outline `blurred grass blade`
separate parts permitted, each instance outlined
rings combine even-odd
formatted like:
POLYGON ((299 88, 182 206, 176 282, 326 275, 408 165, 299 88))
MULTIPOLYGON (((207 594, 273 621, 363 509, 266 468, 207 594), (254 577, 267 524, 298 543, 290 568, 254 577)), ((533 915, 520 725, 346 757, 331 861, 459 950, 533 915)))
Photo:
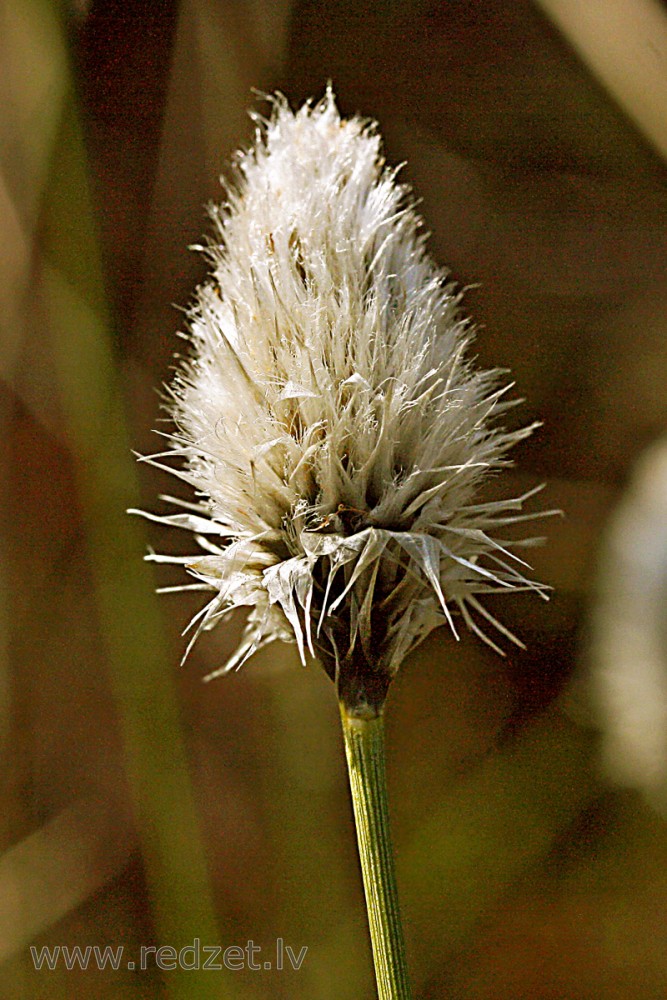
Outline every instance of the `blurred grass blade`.
POLYGON ((98 892, 127 865, 132 850, 135 845, 135 835, 127 810, 123 813, 116 801, 100 795, 99 799, 81 798, 9 849, 0 858, 0 964, 18 953, 98 892))
POLYGON ((0 257, 0 376, 12 384, 13 390, 29 398, 25 401, 53 431, 53 422, 44 416, 51 415, 48 394, 44 392, 38 376, 19 386, 15 377, 23 342, 30 324, 30 281, 33 249, 41 204, 57 132, 67 77, 65 44, 57 20, 55 3, 47 4, 42 0, 23 0, 20 4, 7 0, 0 0, 0 91, 2 98, 0 109, 0 231, 2 242, 0 257))
MULTIPOLYGON (((126 427, 121 389, 115 370, 86 169, 85 151, 71 91, 65 103, 42 219, 44 265, 41 276, 43 302, 60 382, 61 400, 75 462, 88 539, 103 639, 120 715, 129 776, 153 906, 158 942, 180 947, 197 937, 214 945, 218 940, 205 861, 196 817, 171 675, 173 668, 167 656, 151 576, 141 559, 144 543, 138 523, 125 515, 125 508, 137 498, 138 490, 126 427)), ((165 979, 170 996, 198 999, 223 996, 221 975, 183 969, 165 979)))
POLYGON ((539 0, 535 1, 560 30, 588 67, 600 80, 628 116, 664 159, 667 159, 667 63, 667 13, 658 0, 539 0))

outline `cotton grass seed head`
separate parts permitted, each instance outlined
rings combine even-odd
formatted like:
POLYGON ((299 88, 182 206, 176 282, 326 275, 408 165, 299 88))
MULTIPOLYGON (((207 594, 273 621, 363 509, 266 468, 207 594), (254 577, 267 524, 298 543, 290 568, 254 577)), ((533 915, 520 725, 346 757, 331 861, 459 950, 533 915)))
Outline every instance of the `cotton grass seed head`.
POLYGON ((254 146, 237 157, 235 178, 224 204, 211 210, 216 232, 204 250, 211 276, 197 291, 187 319, 190 350, 169 388, 169 411, 175 425, 167 452, 149 459, 191 484, 196 501, 159 521, 191 530, 203 553, 187 558, 152 555, 155 562, 182 562, 199 587, 212 595, 194 621, 192 641, 234 608, 247 609, 247 627, 239 650, 218 673, 241 665, 256 649, 275 640, 296 642, 301 659, 317 656, 338 686, 340 697, 358 713, 377 711, 402 660, 435 628, 444 623, 456 636, 462 624, 498 650, 493 634, 518 642, 483 606, 484 594, 544 588, 527 577, 516 546, 496 534, 526 516, 521 511, 525 497, 486 503, 479 499, 479 489, 488 475, 508 464, 507 451, 534 428, 506 431, 500 421, 510 404, 498 372, 477 371, 466 357, 472 329, 459 310, 459 295, 427 253, 409 191, 384 164, 376 127, 358 118, 342 121, 330 89, 322 101, 293 113, 282 96, 274 99, 271 120, 259 123, 254 146))

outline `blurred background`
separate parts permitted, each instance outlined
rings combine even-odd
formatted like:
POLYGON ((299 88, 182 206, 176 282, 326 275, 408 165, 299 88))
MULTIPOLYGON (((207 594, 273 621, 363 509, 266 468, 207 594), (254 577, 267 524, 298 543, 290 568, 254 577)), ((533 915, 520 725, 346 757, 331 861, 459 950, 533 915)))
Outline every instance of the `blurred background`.
POLYGON ((161 510, 158 495, 178 487, 130 454, 158 451, 159 387, 169 378, 184 306, 204 273, 200 257, 187 249, 209 230, 204 204, 218 198, 232 153, 253 135, 247 109, 267 110, 257 93, 280 88, 295 105, 333 85, 342 111, 379 119, 390 163, 406 161, 437 259, 449 266, 479 327, 475 350, 483 366, 510 368, 525 402, 518 420, 542 419, 542 429, 519 448, 502 488, 513 495, 546 480, 542 503, 566 513, 545 523, 549 543, 534 554, 535 574, 555 588, 549 605, 523 596, 502 604, 502 618, 529 647, 502 660, 472 639, 436 634, 407 662, 394 687, 387 712, 390 793, 399 879, 416 998, 476 1000, 656 1000, 667 995, 667 663, 667 446, 660 442, 667 426, 667 9, 657 0, 448 0, 163 0, 159 2, 0 0, 0 438, 2 537, 0 628, 0 995, 9 998, 203 998, 351 1000, 375 995, 335 697, 323 670, 298 666, 292 647, 269 647, 236 675, 202 684, 234 647, 241 621, 200 639, 182 670, 183 630, 199 603, 189 595, 154 596, 154 586, 179 582, 169 568, 155 574, 140 560, 146 550, 187 552, 189 539, 124 515, 127 506, 161 510), (143 946, 187 946, 198 937, 203 945, 259 945, 272 960, 276 938, 307 954, 299 971, 164 971, 126 967, 143 946), (30 948, 124 945, 120 969, 36 969, 30 948))

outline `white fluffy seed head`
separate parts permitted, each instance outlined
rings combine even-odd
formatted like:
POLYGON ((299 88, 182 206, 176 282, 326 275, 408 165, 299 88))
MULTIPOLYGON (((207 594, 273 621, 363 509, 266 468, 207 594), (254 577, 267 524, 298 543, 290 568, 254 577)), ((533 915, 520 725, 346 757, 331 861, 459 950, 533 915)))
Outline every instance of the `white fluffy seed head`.
POLYGON ((409 192, 384 165, 376 127, 359 119, 342 120, 330 89, 322 101, 293 113, 282 96, 274 99, 272 119, 258 127, 255 146, 238 156, 235 182, 224 205, 211 209, 216 233, 204 251, 211 264, 210 279, 198 289, 188 317, 191 353, 171 384, 169 408, 176 426, 167 454, 179 460, 177 474, 193 486, 198 501, 161 521, 193 530, 205 554, 186 560, 187 570, 212 596, 198 617, 194 638, 234 607, 249 609, 245 640, 225 669, 239 665, 259 647, 276 639, 296 642, 303 660, 308 652, 320 658, 346 700, 379 705, 402 659, 435 627, 445 622, 455 634, 458 619, 496 648, 479 624, 483 621, 513 639, 478 600, 481 593, 544 588, 525 577, 511 544, 495 537, 496 531, 521 518, 522 499, 480 503, 477 492, 485 477, 507 463, 506 452, 533 429, 505 431, 497 420, 509 406, 496 372, 476 371, 464 355, 472 332, 459 310, 459 295, 427 254, 409 192))

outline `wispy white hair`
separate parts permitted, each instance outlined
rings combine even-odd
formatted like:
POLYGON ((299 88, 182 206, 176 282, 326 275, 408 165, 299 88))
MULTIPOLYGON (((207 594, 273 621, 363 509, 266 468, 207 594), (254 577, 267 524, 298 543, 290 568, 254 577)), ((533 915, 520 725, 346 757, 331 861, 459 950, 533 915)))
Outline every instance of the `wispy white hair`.
POLYGON ((156 561, 181 562, 212 597, 197 617, 193 639, 232 608, 249 608, 244 641, 223 670, 239 665, 261 646, 276 639, 296 641, 302 660, 308 651, 322 661, 344 696, 378 703, 403 659, 432 629, 445 622, 456 635, 457 618, 497 649, 482 623, 518 642, 478 599, 485 593, 545 588, 524 576, 525 564, 512 551, 519 545, 496 535, 524 517, 521 498, 482 503, 477 492, 484 478, 507 463, 507 451, 534 428, 506 431, 497 421, 510 405, 497 371, 477 371, 465 357, 472 329, 459 310, 459 294, 427 253, 408 188, 385 166, 375 125, 356 118, 342 120, 330 88, 321 102, 292 112, 282 96, 274 97, 271 121, 258 123, 255 146, 237 156, 235 180, 223 205, 212 209, 215 236, 203 250, 211 265, 210 278, 198 289, 189 314, 190 355, 181 365, 169 390, 174 429, 166 455, 179 460, 174 472, 193 487, 197 501, 160 521, 192 530, 205 554, 185 559, 153 555, 156 561))

